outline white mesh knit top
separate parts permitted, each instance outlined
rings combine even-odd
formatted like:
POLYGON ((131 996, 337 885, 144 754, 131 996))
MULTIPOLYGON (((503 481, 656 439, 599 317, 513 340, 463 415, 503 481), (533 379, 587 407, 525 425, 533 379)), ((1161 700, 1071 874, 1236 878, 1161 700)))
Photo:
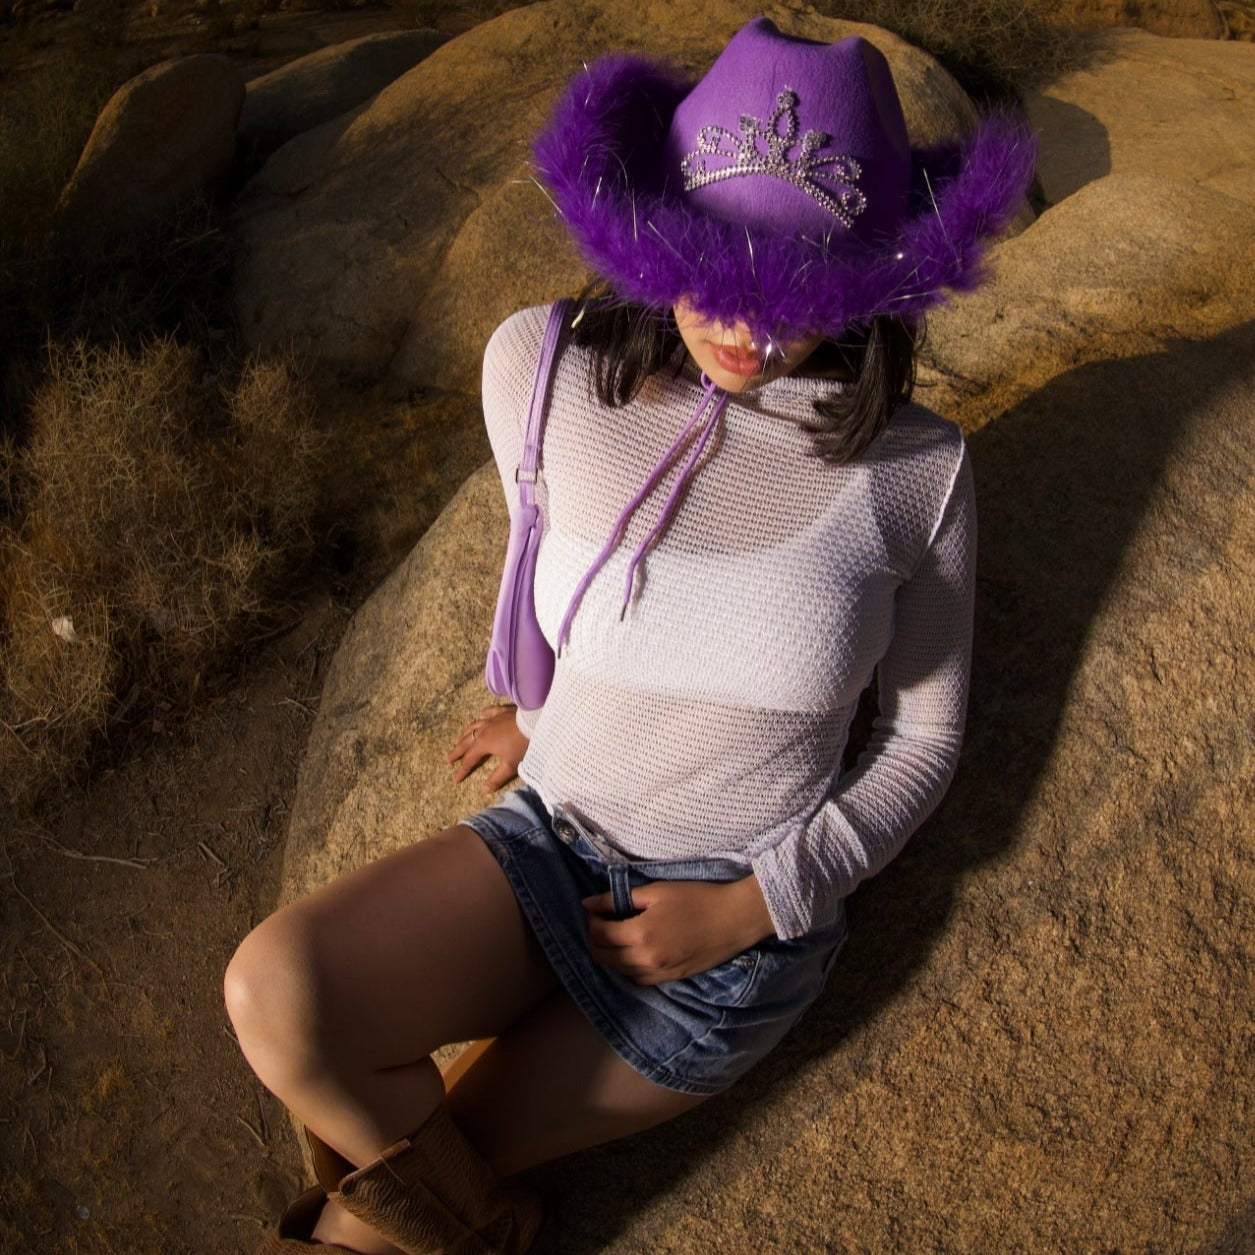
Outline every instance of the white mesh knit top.
MULTIPOLYGON (((797 426, 833 382, 791 375, 730 399, 668 526, 640 565, 630 603, 621 617, 625 571, 632 552, 656 521, 684 458, 679 458, 636 512, 613 556, 592 581, 578 606, 543 709, 518 715, 530 744, 519 773, 546 800, 581 816, 630 859, 724 857, 741 861, 758 877, 778 936, 791 939, 834 920, 840 899, 890 861, 943 795, 957 763, 965 713, 971 642, 975 523, 970 467, 959 428, 916 406, 900 406, 884 432, 856 462, 835 468, 811 454, 812 438, 797 426), (854 768, 841 775, 842 752, 856 704, 876 669, 880 709, 871 741, 854 768)), ((603 407, 592 390, 589 352, 568 344, 558 361, 544 434, 537 496, 545 521, 534 590, 538 620, 552 644, 573 592, 611 532, 615 520, 693 414, 704 393, 695 368, 653 375, 633 402, 620 408, 603 407)), ((548 308, 522 310, 497 329, 485 352, 483 395, 490 440, 511 510, 518 504, 515 477, 548 308)))

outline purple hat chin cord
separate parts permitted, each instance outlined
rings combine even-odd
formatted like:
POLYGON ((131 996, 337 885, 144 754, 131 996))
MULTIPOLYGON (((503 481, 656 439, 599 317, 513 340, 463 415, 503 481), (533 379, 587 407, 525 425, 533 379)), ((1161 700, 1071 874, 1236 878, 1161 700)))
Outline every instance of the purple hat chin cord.
POLYGON ((659 518, 635 550, 628 566, 620 615, 622 619, 631 600, 636 571, 640 563, 665 530, 726 405, 728 394, 719 390, 703 371, 701 378, 703 394, 689 421, 656 464, 640 488, 619 514, 603 547, 575 588, 561 623, 556 642, 556 652, 560 653, 568 638, 572 620, 590 583, 616 550, 631 518, 652 491, 697 427, 704 412, 710 407, 709 416, 663 507, 659 518))

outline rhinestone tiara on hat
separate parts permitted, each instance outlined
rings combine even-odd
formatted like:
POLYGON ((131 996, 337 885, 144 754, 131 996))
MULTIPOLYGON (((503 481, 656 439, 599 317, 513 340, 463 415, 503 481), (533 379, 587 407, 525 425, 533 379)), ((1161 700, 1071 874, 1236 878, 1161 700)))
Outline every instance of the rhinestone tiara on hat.
POLYGON ((808 195, 849 229, 868 204, 865 195, 857 185, 863 169, 852 156, 835 154, 821 157, 820 151, 832 142, 832 136, 823 131, 808 129, 798 144, 798 94, 790 87, 779 92, 775 108, 766 122, 747 113, 740 117, 739 135, 719 125, 706 125, 698 131, 696 148, 685 156, 680 164, 686 192, 731 178, 761 175, 779 178, 808 195), (731 164, 713 167, 709 158, 730 160, 731 164), (797 155, 790 159, 789 150, 797 147, 797 155))

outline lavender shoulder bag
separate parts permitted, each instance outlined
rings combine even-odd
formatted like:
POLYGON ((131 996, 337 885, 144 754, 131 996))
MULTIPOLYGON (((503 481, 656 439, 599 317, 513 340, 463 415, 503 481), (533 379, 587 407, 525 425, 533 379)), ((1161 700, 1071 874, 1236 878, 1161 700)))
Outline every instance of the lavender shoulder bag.
POLYGON ((512 699, 520 709, 531 710, 543 705, 552 680, 555 656, 536 619, 534 596, 535 565, 544 523, 535 500, 535 483, 554 364, 569 301, 561 299, 553 304, 541 347, 520 463, 515 472, 520 496, 517 510, 511 520, 510 536, 485 668, 486 685, 494 694, 512 699))

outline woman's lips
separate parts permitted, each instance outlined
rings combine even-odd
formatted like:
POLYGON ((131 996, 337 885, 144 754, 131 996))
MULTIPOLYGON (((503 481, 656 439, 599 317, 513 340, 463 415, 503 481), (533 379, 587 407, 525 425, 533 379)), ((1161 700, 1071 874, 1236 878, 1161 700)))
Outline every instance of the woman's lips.
POLYGON ((748 377, 762 373, 764 366, 763 360, 755 350, 711 344, 712 355, 723 370, 739 376, 748 377))

